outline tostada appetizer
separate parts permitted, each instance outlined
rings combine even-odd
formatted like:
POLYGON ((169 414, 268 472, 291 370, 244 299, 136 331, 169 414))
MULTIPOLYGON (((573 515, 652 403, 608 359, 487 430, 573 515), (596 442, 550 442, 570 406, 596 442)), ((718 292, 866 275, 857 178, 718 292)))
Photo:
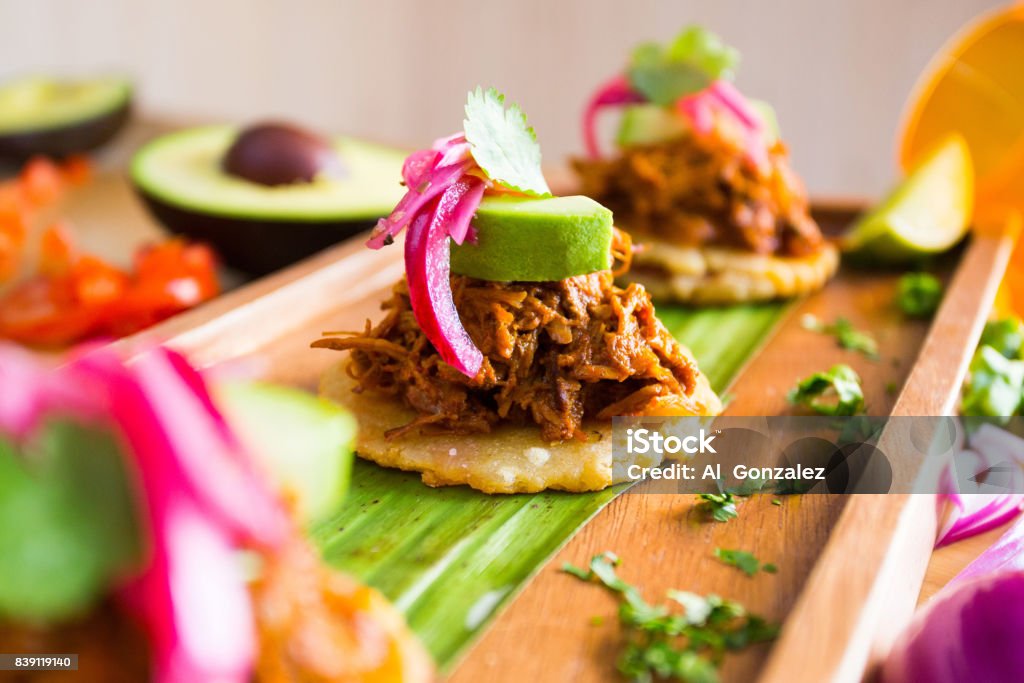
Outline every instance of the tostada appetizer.
POLYGON ((621 415, 713 415, 721 405, 688 349, 679 344, 658 320, 648 294, 641 285, 615 286, 613 271, 617 260, 629 262, 628 238, 614 228, 610 211, 588 197, 552 197, 540 169, 540 148, 519 107, 506 108, 500 93, 478 89, 469 95, 463 131, 409 156, 402 171, 408 193, 374 231, 367 245, 374 249, 389 246, 405 228, 405 274, 383 306, 384 318, 358 332, 330 334, 312 345, 351 353, 324 377, 322 392, 348 406, 360 423, 357 453, 382 465, 421 472, 424 482, 432 486, 466 484, 489 493, 531 492, 551 488, 572 491, 599 490, 613 483, 611 417, 621 415))
POLYGON ((803 184, 790 168, 787 150, 778 135, 773 111, 767 105, 747 99, 729 82, 738 59, 737 52, 700 27, 688 27, 669 45, 643 44, 635 50, 625 73, 604 84, 589 101, 583 120, 587 157, 573 160, 584 193, 613 209, 618 225, 631 233, 638 248, 630 278, 644 284, 655 297, 695 303, 728 303, 796 296, 821 288, 838 267, 838 251, 826 241, 811 214, 803 184), (623 112, 614 155, 603 156, 597 142, 596 119, 602 108, 619 107, 623 112))
POLYGON ((73 680, 108 683, 301 683, 423 683, 434 680, 433 664, 396 609, 375 590, 327 566, 301 531, 297 501, 314 502, 319 484, 302 484, 299 473, 275 480, 268 455, 247 444, 265 443, 275 427, 280 445, 272 457, 286 458, 292 471, 313 464, 318 476, 347 463, 348 418, 336 407, 292 389, 248 386, 245 401, 211 392, 204 379, 177 354, 157 347, 126 365, 110 350, 96 351, 53 371, 40 367, 32 356, 0 345, 0 597, 0 651, 67 665, 61 653, 74 653, 78 659, 75 673, 23 670, 11 675, 22 683, 73 680), (335 452, 309 451, 300 435, 314 433, 335 452), (252 410, 271 401, 277 410, 252 410))

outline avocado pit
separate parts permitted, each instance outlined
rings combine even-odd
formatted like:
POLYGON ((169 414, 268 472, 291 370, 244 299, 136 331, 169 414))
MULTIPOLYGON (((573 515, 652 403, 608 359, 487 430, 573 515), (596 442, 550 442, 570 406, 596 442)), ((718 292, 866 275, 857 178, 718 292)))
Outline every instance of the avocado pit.
POLYGON ((313 182, 319 176, 338 177, 344 175, 344 168, 330 141, 310 131, 291 124, 275 122, 266 122, 250 126, 241 131, 224 155, 221 168, 228 174, 255 183, 267 186, 274 186, 313 182))

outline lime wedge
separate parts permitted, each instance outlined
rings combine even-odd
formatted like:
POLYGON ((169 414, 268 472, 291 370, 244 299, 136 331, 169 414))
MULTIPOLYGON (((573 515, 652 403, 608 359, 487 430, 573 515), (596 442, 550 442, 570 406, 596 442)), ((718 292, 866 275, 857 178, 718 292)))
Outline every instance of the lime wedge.
POLYGON ((904 180, 884 201, 859 219, 841 241, 842 248, 857 260, 893 264, 913 263, 927 256, 943 252, 956 245, 966 234, 972 214, 974 195, 974 178, 970 154, 964 139, 960 134, 951 134, 943 138, 918 161, 904 180))

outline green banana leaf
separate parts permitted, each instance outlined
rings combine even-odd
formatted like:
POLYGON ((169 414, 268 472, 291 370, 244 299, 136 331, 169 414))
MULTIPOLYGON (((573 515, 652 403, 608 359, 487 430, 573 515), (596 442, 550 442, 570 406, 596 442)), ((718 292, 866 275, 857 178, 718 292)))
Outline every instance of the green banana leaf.
MULTIPOLYGON (((442 669, 451 669, 458 657, 502 607, 591 517, 626 488, 625 484, 596 493, 574 494, 555 492, 491 497, 466 487, 430 488, 421 484, 419 475, 381 468, 360 460, 354 467, 350 492, 340 513, 316 525, 311 534, 329 563, 353 574, 383 592, 402 612, 442 669)), ((658 305, 659 317, 680 341, 688 345, 697 357, 701 368, 718 392, 724 390, 785 314, 785 304, 771 304, 697 310, 658 305)))

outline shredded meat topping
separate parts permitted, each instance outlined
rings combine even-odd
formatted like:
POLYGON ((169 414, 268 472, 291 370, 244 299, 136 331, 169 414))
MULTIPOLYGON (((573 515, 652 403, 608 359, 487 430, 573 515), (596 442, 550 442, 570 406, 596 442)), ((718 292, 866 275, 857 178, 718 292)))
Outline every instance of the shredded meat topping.
POLYGON ((406 281, 399 282, 383 306, 388 315, 374 327, 368 321, 364 332, 325 337, 312 345, 352 352, 348 371, 362 389, 396 396, 419 414, 414 420, 391 431, 389 437, 420 429, 460 432, 488 432, 499 423, 536 423, 548 443, 586 437, 581 428, 584 418, 610 419, 614 415, 641 414, 661 397, 693 394, 698 369, 656 317, 650 297, 641 286, 616 287, 610 270, 553 282, 489 282, 456 275, 451 278, 455 302, 464 326, 485 357, 480 372, 471 380, 442 361, 418 325, 411 310, 406 281))
POLYGON ((313 549, 303 539, 292 539, 277 552, 267 557, 261 577, 251 585, 257 626, 258 648, 254 683, 420 682, 433 679, 427 658, 397 615, 375 591, 324 565, 313 549))
POLYGON ((768 167, 760 171, 746 160, 741 149, 725 135, 714 134, 706 136, 687 135, 664 143, 625 148, 618 157, 598 160, 576 159, 573 163, 582 183, 582 193, 596 199, 610 208, 621 225, 637 235, 645 234, 685 246, 713 243, 736 246, 759 253, 804 256, 817 253, 824 243, 819 227, 810 215, 805 190, 789 166, 785 147, 779 142, 770 150, 768 167))
POLYGON ((69 680, 94 681, 108 683, 134 683, 149 680, 151 665, 146 636, 138 626, 120 612, 112 602, 107 602, 86 615, 59 625, 27 625, 0 622, 0 652, 33 654, 56 653, 75 653, 79 655, 79 672, 70 674, 65 671, 24 671, 1 674, 0 679, 9 683, 64 683, 69 680))

